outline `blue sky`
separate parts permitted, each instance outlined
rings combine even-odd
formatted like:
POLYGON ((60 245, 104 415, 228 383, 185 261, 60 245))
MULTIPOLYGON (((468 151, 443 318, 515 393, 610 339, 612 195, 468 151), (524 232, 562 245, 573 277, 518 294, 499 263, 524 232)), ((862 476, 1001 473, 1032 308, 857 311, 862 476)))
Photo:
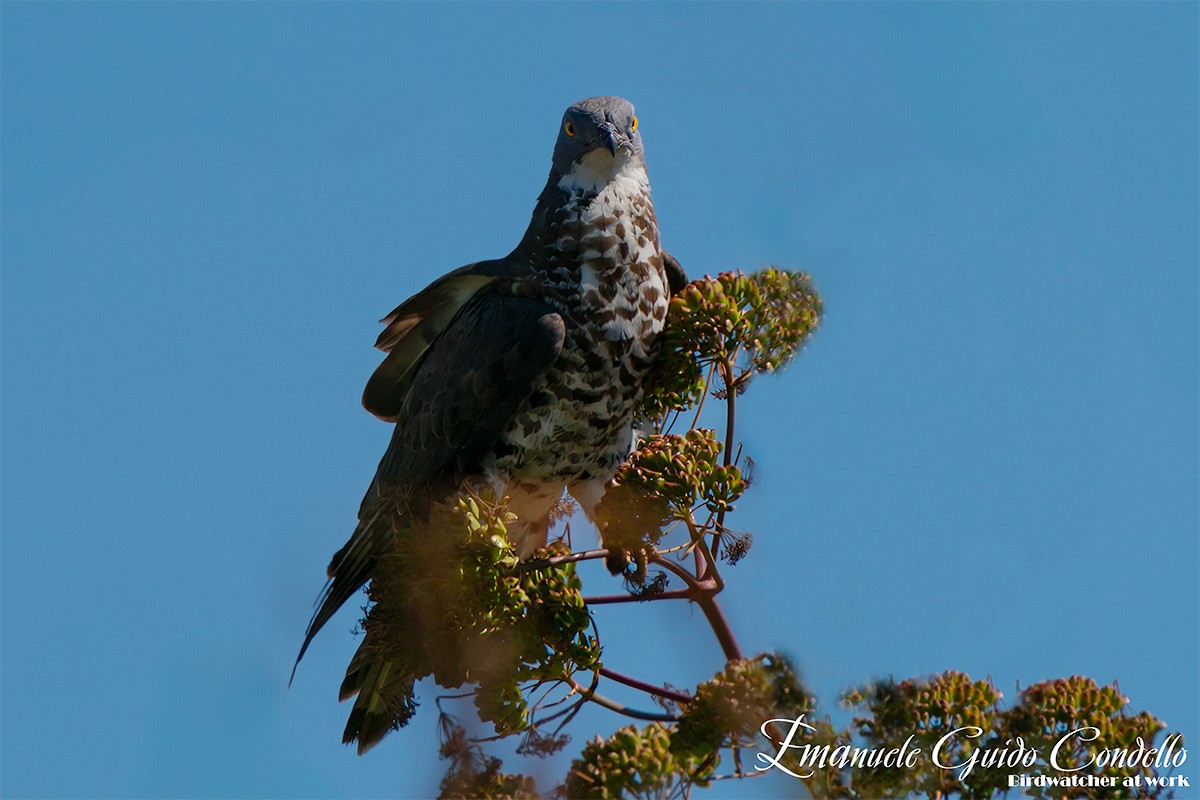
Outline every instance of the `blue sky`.
MULTIPOLYGON (((465 262, 505 254, 520 237, 543 181, 562 108, 589 94, 623 94, 637 104, 664 243, 693 275, 774 264, 811 271, 827 302, 825 326, 789 371, 754 384, 741 407, 740 433, 758 465, 756 484, 731 522, 756 536, 722 600, 746 651, 786 650, 828 705, 848 685, 959 668, 1002 689, 1076 673, 1119 683, 1131 700, 1200 743, 1200 529, 1198 525, 1198 8, 1195 3, 989 4, 560 5, 3 3, 0 35, 2 186, 2 794, 14 797, 420 797, 436 790, 432 688, 415 723, 361 759, 338 743, 347 710, 335 693, 354 644, 346 611, 316 641, 288 692, 287 675, 331 551, 342 544, 389 432, 357 403, 376 361, 376 319, 437 275, 465 262)), ((665 604, 600 616, 612 667, 688 686, 720 668, 720 653, 697 612, 665 604)), ((784 778, 717 787, 708 797, 769 797, 795 790, 784 778)), ((576 725, 576 742, 624 722, 599 712, 576 725)), ((1200 755, 1184 771, 1200 779, 1200 755)))

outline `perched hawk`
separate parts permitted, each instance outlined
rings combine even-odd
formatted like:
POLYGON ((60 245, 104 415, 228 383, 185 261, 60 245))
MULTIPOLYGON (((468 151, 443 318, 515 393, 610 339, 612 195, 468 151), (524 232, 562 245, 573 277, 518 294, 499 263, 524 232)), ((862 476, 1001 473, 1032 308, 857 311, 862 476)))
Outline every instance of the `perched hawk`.
MULTIPOLYGON (((376 346, 389 354, 367 383, 362 402, 371 413, 396 425, 390 442, 361 506, 356 530, 328 566, 329 581, 307 630, 297 663, 319 629, 371 576, 377 560, 390 544, 391 529, 378 521, 387 500, 399 493, 443 499, 464 483, 493 487, 519 519, 509 532, 522 558, 546 542, 549 513, 566 488, 590 517, 615 469, 630 455, 635 411, 642 397, 642 381, 654 357, 671 295, 687 282, 677 261, 661 249, 634 106, 620 97, 594 97, 569 106, 562 119, 548 179, 522 240, 507 257, 466 265, 438 279, 389 314, 376 346)), ((358 740, 360 752, 374 744, 388 729, 370 718, 366 667, 357 668, 355 658, 343 686, 343 699, 359 693, 344 741, 358 740)))

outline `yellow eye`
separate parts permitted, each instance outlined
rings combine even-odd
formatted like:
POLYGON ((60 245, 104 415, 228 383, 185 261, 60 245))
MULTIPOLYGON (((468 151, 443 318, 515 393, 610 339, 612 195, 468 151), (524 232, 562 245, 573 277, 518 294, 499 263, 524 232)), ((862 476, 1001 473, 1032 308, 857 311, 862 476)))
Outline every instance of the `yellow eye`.
POLYGON ((569 137, 573 137, 577 134, 574 125, 570 122, 566 122, 564 126, 564 130, 569 137))
POLYGON ((632 119, 631 128, 632 131, 636 131, 638 127, 638 119, 635 115, 632 119))

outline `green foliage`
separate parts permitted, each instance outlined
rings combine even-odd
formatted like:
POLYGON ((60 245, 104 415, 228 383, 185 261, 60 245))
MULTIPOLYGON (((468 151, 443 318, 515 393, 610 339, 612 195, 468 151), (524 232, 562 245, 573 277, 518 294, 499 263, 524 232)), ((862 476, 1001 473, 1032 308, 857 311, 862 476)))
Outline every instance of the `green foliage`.
MULTIPOLYGON (((1144 786, 1144 791, 1133 793, 1122 785, 1124 779, 1136 776, 1160 777, 1159 770, 1126 763, 1097 764, 1095 750, 1116 748, 1133 752, 1141 741, 1148 748, 1166 728, 1164 723, 1146 712, 1130 715, 1124 713, 1128 702, 1116 686, 1100 686, 1090 677, 1074 676, 1037 683, 1022 690, 1018 703, 998 715, 997 741, 1020 737, 1025 744, 1040 753, 1039 768, 1049 775, 1068 770, 1077 775, 1108 776, 1117 779, 1113 787, 1059 787, 1051 790, 1032 786, 1026 790, 1031 797, 1080 798, 1156 797, 1162 793, 1144 786), (1061 742, 1052 764, 1049 760, 1054 748, 1061 742), (1067 736, 1073 732, 1083 730, 1081 735, 1067 736)), ((992 771, 993 785, 1002 785, 1004 771, 992 771)))
POLYGON ((750 275, 734 271, 694 281, 672 299, 655 368, 648 379, 643 414, 648 419, 659 419, 672 410, 689 408, 698 402, 704 391, 706 369, 713 364, 729 370, 721 376, 726 388, 741 392, 755 373, 771 372, 783 366, 815 331, 822 313, 822 303, 808 274, 769 268, 750 275))
POLYGON ((815 699, 800 683, 790 662, 779 655, 764 654, 755 658, 731 661, 713 679, 700 684, 681 717, 671 742, 673 752, 705 758, 713 757, 721 748, 753 746, 763 721, 778 718, 790 719, 815 711, 815 699))
POLYGON ((855 732, 871 747, 893 748, 913 736, 910 748, 919 748, 926 756, 910 769, 884 771, 861 769, 842 771, 841 779, 851 798, 924 796, 931 797, 993 798, 1009 792, 1009 774, 1056 776, 1107 776, 1115 779, 1112 786, 1026 786, 1021 790, 1029 796, 1040 798, 1153 798, 1171 795, 1167 788, 1149 785, 1144 778, 1161 778, 1160 770, 1143 764, 1097 765, 1097 750, 1137 749, 1139 737, 1147 749, 1165 729, 1163 723, 1144 712, 1131 716, 1123 712, 1128 700, 1113 686, 1099 686, 1090 678, 1078 676, 1039 683, 1022 690, 1018 702, 1008 710, 998 707, 1001 695, 989 681, 973 681, 962 673, 949 671, 925 680, 886 681, 845 693, 844 702, 871 715, 854 717, 855 732), (1129 788, 1122 783, 1127 778, 1140 778, 1138 785, 1129 788), (1086 737, 1068 735, 1083 728, 1086 737))
POLYGON ((715 763, 712 758, 698 759, 688 753, 676 753, 671 748, 671 728, 661 723, 653 723, 641 728, 633 725, 622 728, 606 739, 597 737, 587 744, 580 757, 573 762, 563 790, 567 798, 647 798, 682 797, 693 786, 707 786, 712 776, 715 763))
MULTIPOLYGON (((600 648, 590 631, 591 621, 573 564, 559 564, 531 570, 522 566, 506 536, 506 525, 512 518, 501 503, 469 493, 433 507, 428 514, 429 526, 398 531, 396 547, 382 559, 370 589, 372 604, 363 625, 378 659, 391 664, 396 673, 408 676, 407 691, 388 701, 397 725, 405 723, 413 708, 412 682, 431 675, 439 685, 449 688, 478 683, 475 700, 481 719, 492 723, 500 735, 522 731, 529 725, 529 708, 522 691, 526 686, 568 679, 578 672, 598 668, 600 648)), ((535 555, 546 558, 564 555, 569 551, 561 541, 535 555)))
MULTIPOLYGON (((1001 695, 989 681, 973 681, 964 673, 949 671, 927 680, 884 681, 845 693, 842 702, 870 711, 871 717, 856 716, 853 721, 854 728, 870 747, 885 749, 901 747, 912 736, 909 749, 919 748, 926 754, 932 754, 939 739, 962 727, 977 728, 980 733, 992 729, 996 702, 1001 695)), ((853 777, 852 786, 864 797, 903 797, 913 793, 945 797, 962 789, 953 772, 939 767, 929 758, 922 758, 915 767, 901 770, 860 770, 853 777)), ((964 763, 983 740, 956 735, 942 747, 941 764, 964 763)))
POLYGON ((730 511, 745 490, 746 484, 737 465, 720 463, 721 444, 711 429, 693 429, 684 434, 651 435, 617 472, 596 511, 596 522, 610 555, 607 561, 611 571, 620 573, 628 564, 635 564, 634 583, 639 585, 645 580, 645 561, 662 539, 665 527, 683 521, 689 531, 699 530, 693 518, 695 508, 705 508, 711 513, 730 511))
POLYGON ((613 486, 635 486, 647 494, 664 499, 670 508, 670 519, 689 520, 694 506, 701 502, 710 512, 729 511, 747 487, 739 469, 732 465, 722 465, 718 460, 722 447, 712 429, 693 429, 684 434, 666 434, 649 437, 619 470, 613 480, 613 486))
MULTIPOLYGON (((954 670, 924 679, 880 682, 844 693, 844 702, 861 711, 848 729, 836 732, 827 719, 816 719, 816 700, 803 689, 786 660, 767 655, 731 662, 712 680, 701 683, 673 729, 658 722, 643 729, 624 728, 608 740, 596 739, 573 765, 567 788, 568 797, 664 796, 716 778, 723 749, 753 748, 755 752, 775 754, 772 745, 756 734, 764 721, 803 719, 808 727, 791 748, 778 753, 780 764, 800 776, 812 797, 857 800, 907 797, 985 799, 1008 794, 1008 774, 1057 775, 1105 775, 1118 779, 1113 787, 1078 786, 1024 787, 1023 792, 1035 798, 1155 798, 1172 796, 1169 789, 1148 784, 1144 777, 1161 778, 1163 774, 1153 767, 1142 766, 1078 769, 1095 759, 1095 747, 1063 750, 1055 771, 1045 758, 1067 732, 1094 726, 1107 747, 1136 748, 1140 736, 1148 749, 1165 728, 1148 714, 1124 715, 1125 700, 1113 687, 1098 687, 1091 679, 1077 677, 1038 684, 1022 692, 1019 704, 1005 711, 997 707, 1001 696, 990 681, 976 681, 954 670), (864 754, 895 750, 919 754, 909 765, 883 766, 869 763, 864 754), (1040 754, 1038 759, 1019 764, 1020 748, 1040 754), (826 755, 823 762, 800 749, 802 744, 826 755), (1141 784, 1127 788, 1121 780, 1142 776, 1141 784), (672 779, 654 770, 675 770, 672 779)), ((739 761, 734 776, 745 774, 739 761)))

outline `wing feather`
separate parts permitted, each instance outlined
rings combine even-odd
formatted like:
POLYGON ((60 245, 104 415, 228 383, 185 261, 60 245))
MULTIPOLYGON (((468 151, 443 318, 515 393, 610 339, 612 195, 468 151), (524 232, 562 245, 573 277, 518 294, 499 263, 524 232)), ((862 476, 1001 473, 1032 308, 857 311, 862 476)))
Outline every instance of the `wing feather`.
POLYGON ((374 345, 388 354, 367 383, 362 400, 364 407, 373 414, 389 422, 396 421, 420 362, 431 345, 445 330, 466 303, 487 285, 513 272, 513 266, 508 260, 494 260, 466 265, 438 279, 396 308, 381 320, 385 327, 374 345))
MULTIPOLYGON (((404 505, 414 497, 452 489, 463 477, 479 470, 481 461, 533 390, 538 377, 556 360, 565 338, 565 326, 561 317, 541 299, 498 295, 492 291, 477 291, 457 312, 415 365, 401 404, 394 434, 360 509, 360 521, 346 545, 334 555, 328 570, 329 578, 307 630, 297 663, 318 631, 369 578, 379 554, 393 542, 398 522, 410 515, 404 505)), ((427 318, 441 312, 426 311, 427 318)))

